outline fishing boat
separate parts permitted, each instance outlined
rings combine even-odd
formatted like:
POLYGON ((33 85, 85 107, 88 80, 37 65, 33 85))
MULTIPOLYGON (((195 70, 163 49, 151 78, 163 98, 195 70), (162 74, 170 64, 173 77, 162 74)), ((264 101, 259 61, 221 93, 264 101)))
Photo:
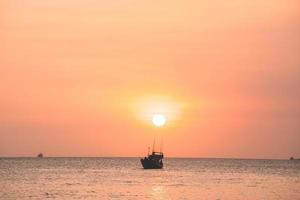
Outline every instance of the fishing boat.
POLYGON ((163 152, 158 152, 152 151, 152 154, 148 155, 148 156, 142 159, 141 160, 142 165, 144 169, 159 169, 163 168, 163 161, 162 161, 164 157, 163 152))
MULTIPOLYGON (((163 161, 164 155, 162 151, 162 139, 161 137, 160 146, 160 151, 155 151, 155 138, 153 144, 152 152, 150 155, 150 147, 148 147, 148 155, 140 160, 142 165, 144 169, 159 169, 163 168, 163 161)), ((162 114, 155 114, 152 119, 153 124, 157 127, 162 127, 165 125, 166 121, 166 117, 162 114)))
POLYGON ((155 151, 155 142, 154 140, 152 151, 151 155, 150 152, 150 147, 148 147, 148 153, 147 157, 145 157, 141 159, 141 163, 144 169, 159 169, 163 168, 163 161, 164 155, 162 151, 162 145, 161 143, 160 151, 155 151))

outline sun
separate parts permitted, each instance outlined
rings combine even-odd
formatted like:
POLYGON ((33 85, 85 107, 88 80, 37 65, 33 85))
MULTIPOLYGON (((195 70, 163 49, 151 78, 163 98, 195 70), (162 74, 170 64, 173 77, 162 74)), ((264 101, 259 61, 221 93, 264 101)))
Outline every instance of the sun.
POLYGON ((153 124, 157 127, 161 127, 165 125, 166 121, 166 117, 164 115, 160 114, 155 114, 154 116, 153 114, 152 120, 153 124))

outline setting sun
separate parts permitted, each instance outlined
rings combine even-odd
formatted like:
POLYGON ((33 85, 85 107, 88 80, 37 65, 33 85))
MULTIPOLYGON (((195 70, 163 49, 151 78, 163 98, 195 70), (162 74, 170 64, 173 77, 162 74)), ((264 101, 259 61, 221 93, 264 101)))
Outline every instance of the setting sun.
POLYGON ((11 199, 89 199, 148 200, 165 199, 242 199, 261 200, 300 199, 300 49, 300 0, 231 0, 227 1, 195 0, 178 1, 174 0, 155 1, 121 0, 0 0, 0 200, 11 199))
POLYGON ((165 125, 166 121, 166 117, 164 115, 160 114, 155 114, 152 119, 153 124, 158 127, 161 127, 165 125))

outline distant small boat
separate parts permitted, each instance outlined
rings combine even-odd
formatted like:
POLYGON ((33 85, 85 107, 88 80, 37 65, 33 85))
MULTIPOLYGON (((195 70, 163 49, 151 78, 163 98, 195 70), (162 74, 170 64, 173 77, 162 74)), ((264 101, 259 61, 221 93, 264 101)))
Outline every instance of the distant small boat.
POLYGON ((141 158, 141 163, 144 169, 159 169, 163 168, 163 163, 162 159, 164 158, 163 152, 158 152, 152 151, 152 154, 148 155, 148 156, 142 159, 141 158))
POLYGON ((290 160, 294 160, 294 157, 290 157, 290 160))
POLYGON ((42 153, 38 154, 37 158, 38 157, 39 158, 43 158, 43 154, 42 153))

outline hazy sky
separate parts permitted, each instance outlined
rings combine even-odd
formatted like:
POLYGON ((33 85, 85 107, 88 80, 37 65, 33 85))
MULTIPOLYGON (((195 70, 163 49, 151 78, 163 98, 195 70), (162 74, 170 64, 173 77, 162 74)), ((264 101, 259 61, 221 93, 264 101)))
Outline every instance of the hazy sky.
POLYGON ((49 156, 144 156, 154 137, 163 139, 165 156, 277 158, 300 157, 300 0, 231 0, 227 1, 207 0, 163 1, 119 0, 106 1, 92 0, 77 1, 71 0, 1 0, 0 5, 0 156, 36 156, 40 151, 49 156), (156 113, 163 113, 167 118, 167 125, 162 128, 155 128, 151 123, 151 116, 156 113))

